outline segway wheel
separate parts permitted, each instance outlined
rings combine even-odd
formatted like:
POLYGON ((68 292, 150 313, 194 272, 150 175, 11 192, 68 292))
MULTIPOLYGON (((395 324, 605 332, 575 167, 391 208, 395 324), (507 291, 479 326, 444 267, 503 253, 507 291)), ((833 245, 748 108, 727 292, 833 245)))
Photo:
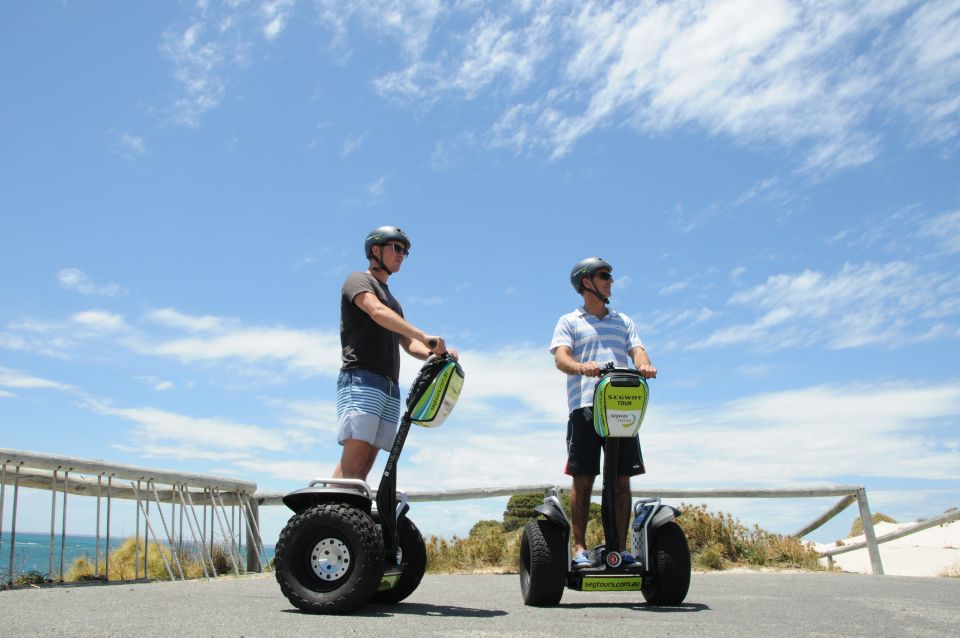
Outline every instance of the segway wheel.
POLYGON ((305 612, 323 614, 335 614, 348 612, 370 601, 376 591, 384 570, 383 547, 380 529, 365 511, 340 503, 327 503, 314 506, 292 517, 280 534, 275 552, 275 573, 282 592, 293 605, 305 612))
POLYGON ((672 606, 681 604, 688 593, 691 574, 691 559, 688 544, 683 531, 677 523, 669 521, 655 531, 651 549, 652 577, 643 579, 642 595, 649 604, 660 606, 672 606))
POLYGON ((372 602, 376 603, 391 604, 397 603, 407 598, 417 589, 425 573, 427 562, 426 546, 419 530, 413 522, 404 515, 398 522, 398 530, 402 555, 403 571, 396 585, 390 589, 376 592, 373 597, 372 602))
POLYGON ((565 584, 567 561, 567 550, 564 535, 560 527, 549 520, 530 521, 525 527, 521 538, 520 555, 520 575, 521 587, 524 603, 531 606, 550 606, 558 604, 562 597, 565 584))

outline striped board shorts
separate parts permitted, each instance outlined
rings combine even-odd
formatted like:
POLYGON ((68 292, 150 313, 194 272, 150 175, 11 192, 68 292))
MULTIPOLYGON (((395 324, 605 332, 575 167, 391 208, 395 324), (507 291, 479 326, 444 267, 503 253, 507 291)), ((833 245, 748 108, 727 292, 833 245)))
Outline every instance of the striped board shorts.
POLYGON ((338 441, 342 445, 345 440, 362 440, 380 449, 389 450, 392 446, 395 438, 400 416, 400 393, 398 384, 391 379, 364 369, 341 370, 338 380, 337 393, 338 441))

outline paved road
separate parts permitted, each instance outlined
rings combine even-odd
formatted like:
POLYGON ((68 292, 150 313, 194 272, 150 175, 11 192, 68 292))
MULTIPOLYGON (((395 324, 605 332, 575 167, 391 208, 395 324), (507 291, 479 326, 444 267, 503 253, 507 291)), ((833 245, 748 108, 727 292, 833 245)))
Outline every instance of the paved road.
POLYGON ((441 636, 672 636, 937 636, 960 635, 960 579, 805 573, 695 573, 686 604, 676 608, 646 607, 638 593, 586 593, 567 590, 558 608, 526 608, 522 603, 517 575, 427 575, 419 589, 406 602, 393 606, 369 606, 348 617, 311 616, 297 612, 282 595, 271 575, 175 583, 168 582, 64 587, 0 592, 0 636, 55 636, 76 637, 123 636, 181 638, 200 636, 383 636, 394 638, 441 636))

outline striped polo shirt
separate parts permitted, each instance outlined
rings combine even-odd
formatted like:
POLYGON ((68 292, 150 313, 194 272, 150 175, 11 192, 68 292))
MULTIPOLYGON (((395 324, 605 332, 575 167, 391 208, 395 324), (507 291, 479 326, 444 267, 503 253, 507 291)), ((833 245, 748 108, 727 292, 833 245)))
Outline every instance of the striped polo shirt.
MULTIPOLYGON (((556 326, 550 346, 550 352, 554 354, 559 346, 568 346, 571 350, 572 358, 579 362, 596 362, 602 367, 609 362, 613 362, 616 367, 624 368, 631 367, 629 351, 636 347, 644 347, 637 333, 635 325, 630 317, 612 310, 602 319, 587 312, 583 306, 576 310, 561 317, 556 326)), ((599 379, 582 375, 567 375, 567 391, 569 412, 592 405, 594 388, 599 379)))

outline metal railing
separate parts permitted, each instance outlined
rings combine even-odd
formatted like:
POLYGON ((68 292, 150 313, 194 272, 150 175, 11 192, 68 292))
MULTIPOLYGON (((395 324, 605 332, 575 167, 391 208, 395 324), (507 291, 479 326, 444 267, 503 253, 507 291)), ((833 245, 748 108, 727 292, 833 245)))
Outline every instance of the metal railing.
MULTIPOLYGON (((259 507, 282 505, 283 492, 258 492, 255 483, 240 480, 146 468, 46 454, 0 449, 0 552, 9 551, 7 582, 13 582, 18 500, 21 487, 51 491, 49 550, 49 577, 53 581, 58 493, 62 495, 59 580, 63 583, 68 494, 96 497, 96 544, 94 573, 100 575, 101 501, 106 500, 104 575, 109 580, 112 505, 115 498, 136 501, 136 578, 139 578, 139 541, 142 528, 144 577, 146 573, 150 537, 161 557, 169 579, 185 578, 180 560, 185 538, 182 524, 186 521, 193 542, 189 544, 198 557, 204 576, 217 576, 213 555, 215 530, 218 526, 234 571, 260 571, 267 562, 259 527, 259 507), (4 517, 7 500, 12 500, 11 526, 8 549, 3 546, 4 517), (170 504, 170 526, 163 513, 162 504, 170 504), (246 565, 242 559, 242 538, 246 539, 246 565), (174 526, 179 508, 179 537, 174 526), (7 486, 12 486, 12 499, 7 498, 7 486), (245 525, 245 535, 239 533, 239 524, 245 525), (164 537, 158 536, 157 521, 164 537), (198 502, 203 516, 197 516, 198 502), (157 506, 151 515, 151 503, 157 506)), ((863 485, 839 485, 805 488, 765 489, 734 488, 702 489, 647 488, 631 492, 635 496, 657 495, 663 498, 699 499, 730 498, 808 498, 841 497, 831 508, 792 535, 802 539, 857 502, 864 531, 864 542, 818 552, 832 562, 832 556, 866 547, 874 574, 884 574, 878 545, 926 529, 960 519, 960 510, 951 510, 937 517, 880 538, 876 537, 866 491, 863 485)), ((504 487, 405 492, 409 502, 429 502, 467 500, 562 490, 553 483, 504 487)), ((601 495, 601 488, 594 488, 593 495, 601 495)))
POLYGON ((49 579, 64 582, 69 495, 96 498, 96 525, 93 577, 110 580, 110 557, 114 502, 118 499, 134 501, 135 535, 134 579, 139 579, 141 564, 146 578, 151 544, 162 560, 164 570, 170 580, 186 578, 181 558, 193 553, 204 576, 216 576, 215 545, 218 530, 230 566, 237 574, 241 570, 260 571, 266 561, 259 529, 259 504, 254 496, 256 483, 219 477, 132 466, 64 456, 0 449, 0 556, 9 556, 7 574, 0 574, 0 583, 14 583, 19 499, 22 489, 50 490, 49 579), (11 508, 8 547, 4 547, 3 526, 8 501, 11 508), (54 561, 57 540, 58 496, 61 496, 59 540, 59 573, 54 561), (242 555, 241 525, 245 528, 246 562, 242 555), (100 546, 102 537, 104 542, 102 571, 100 546), (169 519, 164 514, 164 505, 169 505, 169 519), (189 541, 184 531, 184 521, 188 527, 189 541))

